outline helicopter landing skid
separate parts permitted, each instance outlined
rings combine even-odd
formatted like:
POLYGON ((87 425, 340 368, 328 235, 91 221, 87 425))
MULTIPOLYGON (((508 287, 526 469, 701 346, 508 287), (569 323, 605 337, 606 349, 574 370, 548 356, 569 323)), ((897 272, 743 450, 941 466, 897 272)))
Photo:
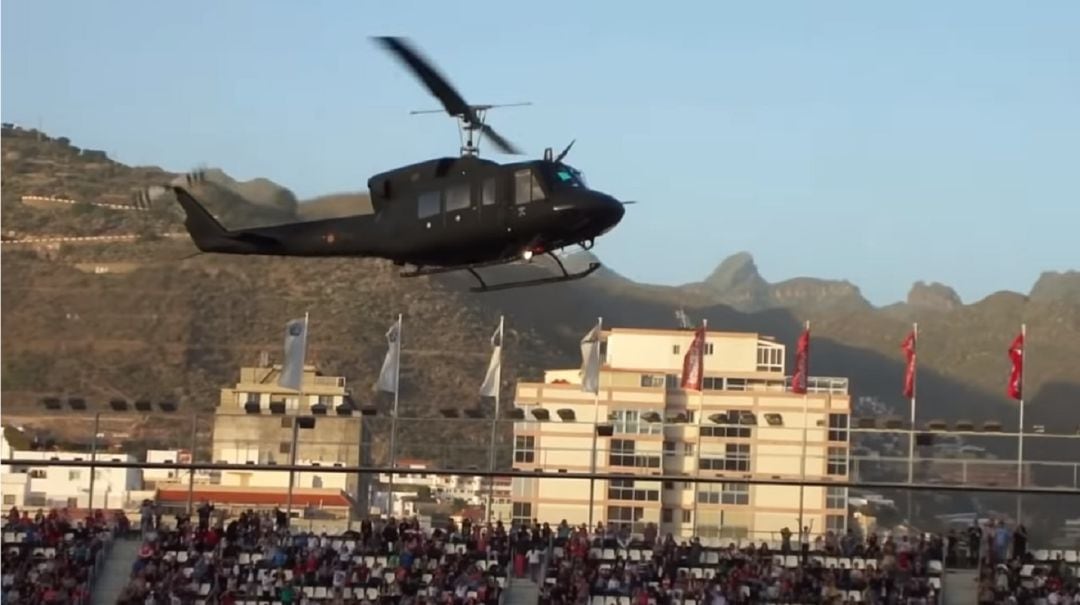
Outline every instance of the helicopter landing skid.
POLYGON ((526 280, 489 285, 475 269, 493 266, 511 264, 519 260, 515 259, 451 267, 419 268, 413 271, 399 273, 400 277, 414 277, 439 274, 462 270, 468 271, 480 284, 470 289, 473 293, 481 293, 572 281, 584 278, 599 269, 602 265, 598 262, 591 262, 587 268, 581 271, 573 273, 567 271, 560 259, 550 251, 545 253, 555 261, 562 274, 555 276, 530 280, 526 280))

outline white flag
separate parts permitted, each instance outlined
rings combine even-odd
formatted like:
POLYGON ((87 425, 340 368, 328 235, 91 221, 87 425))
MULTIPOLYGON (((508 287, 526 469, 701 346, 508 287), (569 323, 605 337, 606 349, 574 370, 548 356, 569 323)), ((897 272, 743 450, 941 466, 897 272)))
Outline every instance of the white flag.
POLYGON ((491 339, 493 349, 484 381, 480 388, 480 395, 487 397, 497 397, 499 390, 501 379, 501 349, 503 336, 502 331, 502 320, 491 339))
POLYGON ((305 362, 307 327, 306 317, 292 320, 287 323, 284 345, 284 359, 278 383, 281 387, 299 391, 301 387, 305 362))
POLYGON ((395 322, 387 332, 386 337, 388 345, 388 350, 385 357, 376 386, 377 390, 396 393, 398 386, 398 375, 399 369, 398 365, 400 349, 400 342, 399 323, 395 322))
POLYGON ((601 328, 599 321, 581 341, 582 363, 581 369, 582 381, 582 390, 588 392, 599 393, 600 356, 601 328))

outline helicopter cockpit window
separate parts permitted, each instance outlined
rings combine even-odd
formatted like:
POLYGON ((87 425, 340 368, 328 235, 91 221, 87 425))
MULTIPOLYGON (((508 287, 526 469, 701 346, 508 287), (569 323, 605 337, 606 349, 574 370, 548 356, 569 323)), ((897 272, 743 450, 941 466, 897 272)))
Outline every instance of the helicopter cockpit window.
POLYGON ((447 212, 459 211, 469 208, 471 204, 471 186, 467 183, 462 184, 452 185, 446 189, 445 208, 447 212))
POLYGON ((581 187, 585 184, 582 183, 580 174, 568 166, 559 166, 557 170, 555 170, 555 179, 559 185, 563 185, 571 187, 581 187))
POLYGON ((495 204, 496 200, 496 183, 495 178, 488 178, 484 180, 482 185, 481 200, 482 205, 486 206, 495 204))
POLYGON ((515 171, 515 200, 516 204, 523 204, 544 199, 544 193, 534 173, 528 169, 515 171))
POLYGON ((418 218, 423 219, 439 214, 441 210, 441 196, 439 191, 421 193, 418 197, 418 218))

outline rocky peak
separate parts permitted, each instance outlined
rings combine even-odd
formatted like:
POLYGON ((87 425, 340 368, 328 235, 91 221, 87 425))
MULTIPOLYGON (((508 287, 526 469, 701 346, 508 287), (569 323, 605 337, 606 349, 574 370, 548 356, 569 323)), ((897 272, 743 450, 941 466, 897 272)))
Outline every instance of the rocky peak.
POLYGON ((928 284, 922 281, 918 281, 912 287, 907 296, 907 304, 914 307, 939 311, 950 311, 963 305, 959 296, 951 287, 937 282, 933 282, 928 284))
POLYGON ((1043 272, 1031 290, 1030 299, 1041 302, 1053 302, 1080 303, 1080 271, 1066 271, 1062 272, 1043 272))
POLYGON ((730 256, 722 261, 706 279, 705 283, 717 291, 723 291, 741 287, 765 285, 766 283, 759 273, 751 253, 743 251, 730 256))

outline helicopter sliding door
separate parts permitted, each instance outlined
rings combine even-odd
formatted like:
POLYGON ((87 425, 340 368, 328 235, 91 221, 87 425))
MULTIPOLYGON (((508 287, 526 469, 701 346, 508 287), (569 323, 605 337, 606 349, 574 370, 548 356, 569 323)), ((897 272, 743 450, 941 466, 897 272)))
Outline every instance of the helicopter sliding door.
POLYGON ((497 177, 489 176, 475 183, 475 198, 478 202, 478 210, 479 222, 483 227, 484 233, 489 233, 498 238, 505 231, 505 209, 504 204, 499 204, 497 177))

